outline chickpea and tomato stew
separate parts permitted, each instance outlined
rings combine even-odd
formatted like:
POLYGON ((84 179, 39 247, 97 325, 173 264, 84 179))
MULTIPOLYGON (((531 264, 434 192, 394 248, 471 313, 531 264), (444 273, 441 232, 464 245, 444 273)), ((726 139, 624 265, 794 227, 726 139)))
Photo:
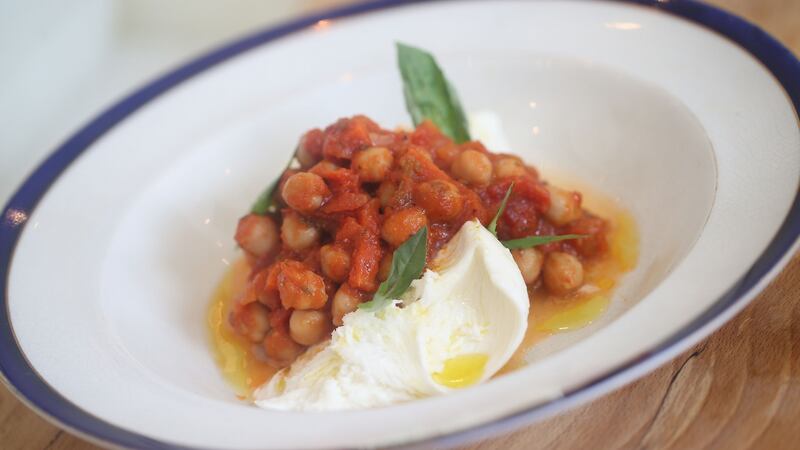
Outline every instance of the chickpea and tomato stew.
POLYGON ((581 193, 563 190, 542 181, 536 170, 515 156, 493 153, 477 141, 455 142, 426 120, 410 131, 385 130, 363 115, 340 119, 325 129, 312 129, 302 136, 295 153, 299 168, 285 170, 274 193, 275 209, 265 214, 251 213, 241 219, 234 237, 247 256, 251 271, 245 292, 234 302, 229 318, 234 331, 262 348, 270 365, 285 368, 307 347, 326 340, 347 314, 371 298, 388 274, 393 252, 420 229, 428 226, 427 261, 469 220, 477 219, 486 226, 498 211, 505 196, 511 191, 495 226, 498 240, 511 240, 532 236, 581 235, 583 239, 554 241, 532 248, 513 249, 513 256, 530 291, 542 289, 555 296, 572 296, 584 283, 584 265, 606 254, 608 222, 583 209, 581 193))

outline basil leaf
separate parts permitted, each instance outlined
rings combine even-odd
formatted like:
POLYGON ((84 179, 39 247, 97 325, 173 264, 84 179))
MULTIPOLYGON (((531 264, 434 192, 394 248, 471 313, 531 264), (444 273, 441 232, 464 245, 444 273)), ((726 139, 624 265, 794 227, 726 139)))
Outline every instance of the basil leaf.
POLYGON ((470 140, 466 118, 454 88, 446 79, 442 71, 431 54, 423 50, 400 43, 396 43, 398 63, 404 85, 403 89, 406 105, 415 126, 420 124, 425 119, 431 120, 442 132, 458 144, 470 140))
POLYGON ((496 214, 490 223, 487 227, 488 231, 489 231, 495 236, 497 236, 496 229, 497 223, 503 212, 505 208, 511 193, 514 186, 513 181, 509 186, 509 187, 504 197, 496 214))
POLYGON ((428 230, 427 226, 418 231, 396 249, 394 253, 389 276, 379 287, 371 301, 361 304, 358 308, 370 311, 376 311, 386 306, 391 300, 399 298, 408 288, 413 280, 417 279, 421 276, 425 266, 427 251, 427 242, 428 230))
POLYGON ((264 215, 275 207, 274 192, 277 189, 280 177, 273 181, 259 196, 251 208, 251 213, 259 215, 264 215))
POLYGON ((516 249, 533 247, 563 240, 578 239, 587 237, 587 235, 568 234, 566 235, 536 236, 530 236, 522 238, 510 240, 502 241, 501 242, 505 247, 511 250, 516 249))
POLYGON ((275 192, 279 186, 280 180, 283 175, 292 165, 295 159, 295 154, 294 152, 291 158, 285 168, 277 178, 265 188, 251 207, 251 213, 259 215, 264 215, 270 212, 274 212, 277 208, 277 204, 275 200, 275 192))

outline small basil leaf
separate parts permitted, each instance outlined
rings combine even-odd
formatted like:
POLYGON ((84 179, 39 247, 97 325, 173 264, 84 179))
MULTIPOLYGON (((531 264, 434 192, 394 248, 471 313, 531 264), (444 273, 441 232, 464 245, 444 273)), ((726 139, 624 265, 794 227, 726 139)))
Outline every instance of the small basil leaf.
POLYGON ((514 186, 513 181, 509 186, 509 187, 504 197, 496 214, 490 223, 487 227, 488 231, 489 231, 495 236, 497 236, 496 229, 497 223, 500 217, 501 217, 514 186))
POLYGON ((251 212, 254 214, 263 215, 267 214, 269 211, 275 207, 274 192, 277 189, 280 177, 273 181, 259 196, 251 208, 251 212))
POLYGON ((454 89, 445 77, 442 71, 431 54, 423 50, 403 44, 397 42, 397 50, 398 64, 403 82, 403 91, 407 108, 411 116, 415 126, 419 124, 426 119, 430 120, 446 135, 458 144, 470 140, 466 117, 454 89))
POLYGON ((413 280, 417 279, 421 276, 425 266, 427 251, 427 241, 428 231, 427 226, 419 230, 395 250, 393 257, 389 276, 379 287, 371 301, 361 304, 358 308, 370 311, 376 311, 386 306, 391 300, 399 298, 408 288, 413 280))
POLYGON ((507 248, 511 250, 516 249, 533 247, 563 240, 578 239, 587 237, 587 235, 567 234, 568 235, 532 236, 500 242, 507 248))
POLYGON ((277 208, 277 204, 275 200, 275 192, 279 186, 280 180, 283 175, 293 164, 295 157, 293 152, 292 158, 289 161, 285 168, 278 177, 265 188, 251 207, 251 213, 259 215, 264 215, 271 212, 275 212, 277 208))

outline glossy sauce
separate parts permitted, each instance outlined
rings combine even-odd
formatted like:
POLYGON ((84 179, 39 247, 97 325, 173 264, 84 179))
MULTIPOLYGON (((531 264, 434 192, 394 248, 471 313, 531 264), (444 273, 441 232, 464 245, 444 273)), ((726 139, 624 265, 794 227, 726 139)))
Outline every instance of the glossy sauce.
MULTIPOLYGON (((638 260, 639 244, 639 236, 633 217, 612 200, 595 194, 587 202, 587 208, 608 220, 610 227, 608 238, 609 250, 601 258, 590 261, 584 265, 584 287, 573 294, 563 297, 550 294, 540 285, 528 290, 531 303, 528 320, 528 327, 524 340, 507 364, 499 371, 498 375, 518 369, 526 365, 525 356, 535 345, 553 334, 572 331, 588 326, 604 314, 613 296, 613 292, 621 277, 634 268, 638 260)), ((590 192, 583 187, 582 192, 590 192)))
POLYGON ((253 344, 232 330, 227 319, 230 308, 233 302, 245 289, 250 268, 245 258, 240 258, 232 264, 214 292, 207 316, 207 324, 210 333, 212 349, 217 363, 225 378, 234 388, 239 397, 246 398, 259 386, 271 378, 278 371, 257 358, 252 349, 253 344))
MULTIPOLYGON (((609 251, 601 257, 590 261, 584 265, 585 286, 577 292, 565 297, 551 295, 540 285, 529 290, 531 305, 527 331, 523 342, 506 365, 499 371, 498 375, 524 367, 526 353, 537 343, 556 333, 567 332, 587 326, 599 318, 607 309, 614 290, 621 276, 635 267, 638 257, 638 234, 633 218, 612 200, 596 196, 587 199, 588 209, 608 219, 611 228, 608 235, 609 251)), ((214 293, 208 313, 208 324, 215 357, 225 377, 241 398, 247 398, 259 386, 268 380, 277 370, 261 361, 252 350, 254 345, 235 333, 228 324, 227 315, 233 300, 244 291, 250 269, 244 257, 232 264, 214 293)), ((433 375, 434 380, 447 387, 456 388, 471 386, 481 377, 488 357, 479 353, 454 357, 446 361, 443 370, 433 375)))

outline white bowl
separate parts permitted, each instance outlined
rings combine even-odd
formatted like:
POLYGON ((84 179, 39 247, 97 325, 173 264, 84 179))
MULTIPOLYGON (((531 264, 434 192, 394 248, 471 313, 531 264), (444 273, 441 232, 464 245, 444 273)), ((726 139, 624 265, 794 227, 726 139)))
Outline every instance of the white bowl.
POLYGON ((743 307, 778 271, 797 245, 800 217, 797 195, 800 176, 800 139, 796 111, 800 98, 800 62, 762 31, 721 11, 691 2, 647 2, 673 14, 640 5, 598 2, 445 2, 401 7, 400 1, 378 1, 299 20, 243 39, 192 62, 155 81, 108 110, 60 147, 25 183, 6 206, 0 236, 0 273, 5 274, 0 321, 0 365, 5 381, 31 406, 70 430, 107 444, 132 447, 279 448, 326 448, 424 444, 448 445, 510 429, 599 395, 647 372, 711 332, 743 307), (501 116, 512 146, 547 177, 562 172, 618 199, 635 215, 642 238, 638 267, 625 278, 603 320, 578 333, 554 337, 537 348, 529 367, 458 393, 377 410, 310 414, 264 411, 237 400, 212 360, 204 319, 210 293, 236 252, 231 237, 237 220, 260 190, 278 174, 301 132, 361 112, 387 127, 408 123, 392 48, 398 39, 435 52, 469 110, 492 109, 501 116))

